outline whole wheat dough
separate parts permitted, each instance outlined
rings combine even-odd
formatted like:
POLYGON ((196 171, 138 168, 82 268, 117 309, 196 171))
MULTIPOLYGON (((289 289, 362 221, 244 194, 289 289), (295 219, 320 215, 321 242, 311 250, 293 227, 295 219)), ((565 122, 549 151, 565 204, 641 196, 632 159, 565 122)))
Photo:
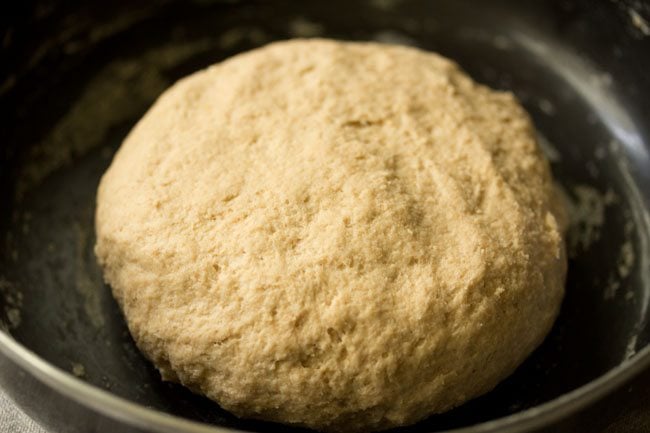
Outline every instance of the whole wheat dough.
POLYGON ((324 40, 296 40, 278 43, 240 55, 187 77, 166 91, 127 137, 99 186, 96 217, 96 255, 138 345, 167 380, 178 381, 238 415, 302 425, 323 430, 376 430, 415 422, 430 414, 445 411, 486 392, 510 374, 543 339, 555 319, 562 297, 566 266, 562 228, 562 209, 554 199, 550 170, 536 143, 531 121, 512 95, 477 85, 448 59, 411 48, 365 43, 343 43, 324 40))

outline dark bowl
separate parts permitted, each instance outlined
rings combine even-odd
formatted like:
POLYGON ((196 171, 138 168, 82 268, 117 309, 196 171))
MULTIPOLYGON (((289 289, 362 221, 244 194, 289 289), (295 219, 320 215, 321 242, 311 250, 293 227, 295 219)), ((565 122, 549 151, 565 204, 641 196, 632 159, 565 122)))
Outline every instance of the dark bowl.
POLYGON ((0 139, 0 313, 0 384, 27 412, 43 424, 61 432, 210 432, 232 430, 291 432, 298 429, 267 423, 237 419, 211 402, 176 385, 165 383, 135 348, 118 308, 103 282, 93 254, 95 193, 99 178, 127 132, 161 92, 178 78, 236 53, 277 39, 317 36, 407 44, 439 52, 458 61, 476 80, 496 88, 512 90, 531 113, 555 175, 571 203, 570 258, 566 298, 557 324, 541 347, 512 375, 491 392, 452 411, 395 431, 515 432, 540 430, 595 431, 618 412, 613 408, 636 407, 647 394, 614 390, 650 382, 647 368, 650 364, 650 117, 650 1, 567 0, 545 1, 395 0, 345 1, 121 1, 105 2, 7 2, 1 7, 0 139), (609 394, 608 403, 594 403, 609 394))

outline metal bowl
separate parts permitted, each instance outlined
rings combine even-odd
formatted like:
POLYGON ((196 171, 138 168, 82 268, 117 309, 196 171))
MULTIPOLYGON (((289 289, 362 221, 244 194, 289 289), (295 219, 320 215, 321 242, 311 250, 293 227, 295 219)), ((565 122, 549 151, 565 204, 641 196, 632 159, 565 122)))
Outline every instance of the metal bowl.
POLYGON ((291 427, 236 418, 213 403, 178 386, 164 382, 134 346, 121 315, 101 277, 92 250, 94 242, 93 214, 97 182, 124 136, 157 96, 178 78, 234 54, 277 39, 314 36, 408 44, 437 51, 456 60, 478 81, 514 92, 531 113, 552 166, 573 210, 569 239, 570 259, 566 298, 559 319, 545 342, 514 374, 488 394, 449 412, 394 431, 515 432, 545 430, 594 431, 626 408, 641 405, 642 385, 650 386, 650 214, 650 25, 650 1, 566 0, 551 1, 389 0, 306 2, 274 1, 134 1, 108 2, 11 2, 1 7, 0 140, 0 314, 0 384, 15 401, 42 424, 60 432, 137 432, 299 431, 291 427))

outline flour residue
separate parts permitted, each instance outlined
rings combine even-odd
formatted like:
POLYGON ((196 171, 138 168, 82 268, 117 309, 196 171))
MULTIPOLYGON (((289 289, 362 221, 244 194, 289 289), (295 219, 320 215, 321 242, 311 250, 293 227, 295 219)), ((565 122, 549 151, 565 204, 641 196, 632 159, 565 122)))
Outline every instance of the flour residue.
POLYGON ((592 245, 600 239, 602 227, 605 221, 605 209, 617 201, 617 197, 613 191, 609 190, 602 192, 595 188, 587 185, 575 185, 567 192, 565 191, 570 219, 570 223, 568 239, 568 248, 570 257, 575 257, 581 252, 585 251, 592 245))
POLYGON ((650 6, 645 2, 638 0, 610 0, 616 4, 629 21, 630 26, 629 27, 634 36, 642 38, 650 35, 650 24, 649 19, 650 15, 650 6))
POLYGON ((299 17, 292 20, 289 24, 289 31, 292 37, 301 37, 306 38, 315 37, 323 35, 325 29, 323 25, 312 21, 307 19, 303 17, 299 17))
POLYGON ((555 105, 549 100, 544 98, 541 98, 538 102, 538 106, 541 111, 548 116, 553 116, 555 115, 557 110, 556 109, 555 105))
POLYGON ((625 360, 632 358, 637 352, 637 343, 638 337, 637 335, 633 335, 628 342, 625 352, 624 357, 625 360))
POLYGON ((75 158, 102 144, 111 130, 140 116, 157 96, 171 84, 164 71, 198 54, 214 48, 214 40, 206 38, 201 40, 153 49, 137 58, 123 58, 115 60, 108 64, 89 81, 80 95, 56 124, 42 142, 36 143, 28 149, 27 165, 23 169, 16 188, 16 193, 19 198, 56 170, 68 164, 75 158))
POLYGON ((561 161, 562 159, 561 154, 553 144, 544 136, 538 131, 537 132, 536 138, 539 146, 546 157, 552 163, 561 161))
MULTIPOLYGON (((585 185, 576 185, 564 192, 570 217, 570 224, 567 241, 569 256, 574 258, 586 251, 600 239, 605 221, 607 208, 621 201, 611 189, 603 192, 591 186, 585 185)), ((633 237, 635 232, 635 225, 633 217, 630 212, 624 213, 625 223, 623 228, 624 240, 612 254, 613 270, 604 282, 603 293, 603 299, 608 300, 616 298, 625 279, 631 274, 636 262, 636 255, 633 237)), ((628 292, 623 295, 626 300, 633 299, 634 293, 628 292)))
POLYGON ((84 310, 92 325, 98 328, 102 328, 105 322, 104 313, 101 303, 101 296, 103 289, 103 284, 95 278, 88 272, 86 262, 86 253, 89 247, 92 248, 89 244, 91 236, 89 232, 89 228, 84 229, 79 224, 75 228, 77 236, 77 244, 75 262, 76 271, 75 274, 75 287, 77 291, 84 299, 84 310))
MULTIPOLYGON (((602 237, 602 229, 605 223, 606 213, 607 208, 620 202, 619 198, 611 189, 603 192, 591 186, 585 185, 575 185, 564 192, 570 217, 570 226, 567 240, 569 256, 575 258, 593 246, 602 237)), ((612 254, 613 271, 608 275, 603 287, 603 299, 608 300, 616 298, 625 280, 632 272, 636 264, 636 256, 634 240, 635 226, 633 215, 626 211, 624 215, 625 222, 623 228, 624 240, 612 254)), ((634 293, 627 292, 623 295, 625 300, 630 300, 634 298, 634 293)))
MULTIPOLYGON (((617 164, 625 186, 625 193, 631 205, 624 227, 626 239, 630 246, 621 251, 616 272, 627 277, 635 266, 643 270, 650 269, 650 258, 647 253, 650 247, 647 234, 650 230, 650 214, 643 204, 644 200, 632 175, 627 158, 621 147, 621 143, 614 140, 609 143, 609 151, 617 164)), ((631 296, 641 307, 639 323, 643 323, 647 318, 650 305, 650 274, 644 271, 636 274, 640 279, 640 285, 646 289, 637 292, 631 296)), ((624 297, 628 298, 627 292, 624 297)))
POLYGON ((628 239, 621 247, 617 264, 619 278, 625 278, 630 275, 632 269, 634 264, 635 258, 634 248, 632 242, 628 239))
POLYGON ((383 30, 375 34, 372 39, 375 41, 382 43, 392 44, 408 46, 417 46, 417 42, 412 38, 398 31, 392 30, 383 30))
MULTIPOLYGON (((615 298, 622 285, 622 281, 629 276, 633 268, 635 261, 635 257, 634 246, 631 240, 627 239, 621 246, 618 254, 616 272, 610 274, 603 293, 603 298, 607 300, 615 298)), ((633 298, 633 292, 627 292, 624 296, 626 300, 633 298)))
POLYGON ((635 28, 639 30, 642 34, 646 36, 650 36, 650 25, 647 20, 640 15, 635 9, 629 8, 628 11, 632 24, 635 28))
POLYGON ((73 363, 71 371, 74 376, 81 378, 85 376, 86 374, 85 368, 83 364, 79 363, 73 363))
POLYGON ((0 328, 7 330, 13 330, 20 326, 22 319, 23 293, 16 288, 14 284, 2 277, 0 277, 0 295, 4 300, 3 312, 6 319, 5 321, 0 320, 0 328))
POLYGON ((602 160, 606 158, 607 154, 607 149, 603 146, 597 146, 594 152, 594 157, 598 160, 602 160))

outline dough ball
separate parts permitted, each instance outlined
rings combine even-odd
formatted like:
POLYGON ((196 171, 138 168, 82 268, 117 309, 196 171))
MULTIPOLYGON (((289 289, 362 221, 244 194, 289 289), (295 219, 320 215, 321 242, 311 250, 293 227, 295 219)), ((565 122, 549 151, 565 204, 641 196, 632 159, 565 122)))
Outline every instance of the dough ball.
POLYGON ((99 186, 96 214, 97 256, 137 344, 167 380, 178 381, 237 415, 300 425, 328 431, 379 430, 410 423, 454 407, 488 391, 508 375, 538 346, 553 324, 562 299, 566 266, 560 205, 555 202, 550 168, 539 150, 530 118, 510 93, 496 92, 473 82, 454 63, 438 55, 407 47, 321 40, 296 40, 277 43, 237 56, 185 78, 166 91, 127 137, 99 186))

